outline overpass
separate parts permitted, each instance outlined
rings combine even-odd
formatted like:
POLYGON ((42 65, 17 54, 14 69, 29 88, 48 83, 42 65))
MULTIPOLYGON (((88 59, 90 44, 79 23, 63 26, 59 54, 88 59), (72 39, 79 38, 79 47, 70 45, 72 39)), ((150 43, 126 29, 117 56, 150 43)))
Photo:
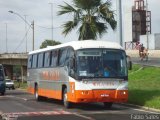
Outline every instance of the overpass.
POLYGON ((23 81, 25 76, 26 78, 27 72, 27 53, 2 53, 4 54, 0 54, 0 64, 3 64, 7 75, 10 79, 13 79, 13 66, 17 65, 21 66, 21 78, 23 81))

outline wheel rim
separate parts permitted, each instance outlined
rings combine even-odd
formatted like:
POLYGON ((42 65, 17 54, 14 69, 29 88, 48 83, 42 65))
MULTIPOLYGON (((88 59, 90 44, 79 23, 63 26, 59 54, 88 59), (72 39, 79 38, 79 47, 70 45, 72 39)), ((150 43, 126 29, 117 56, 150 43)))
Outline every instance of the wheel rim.
POLYGON ((35 98, 38 99, 38 92, 36 88, 35 94, 35 98))
POLYGON ((64 93, 64 98, 63 102, 64 100, 64 105, 68 104, 67 103, 67 93, 64 93))

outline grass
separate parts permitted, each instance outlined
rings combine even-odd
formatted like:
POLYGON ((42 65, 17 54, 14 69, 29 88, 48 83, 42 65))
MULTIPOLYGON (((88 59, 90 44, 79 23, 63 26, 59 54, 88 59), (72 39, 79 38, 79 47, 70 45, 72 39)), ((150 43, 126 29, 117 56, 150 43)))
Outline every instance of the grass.
POLYGON ((137 65, 134 65, 132 70, 130 71, 129 72, 129 103, 150 107, 158 109, 160 109, 160 68, 154 67, 149 67, 137 65))

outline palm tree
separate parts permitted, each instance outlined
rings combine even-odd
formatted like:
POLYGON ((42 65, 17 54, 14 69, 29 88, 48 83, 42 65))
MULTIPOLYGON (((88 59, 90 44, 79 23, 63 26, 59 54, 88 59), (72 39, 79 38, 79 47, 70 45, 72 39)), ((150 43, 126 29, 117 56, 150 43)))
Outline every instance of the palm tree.
POLYGON ((68 21, 64 24, 63 25, 63 32, 62 32, 65 36, 70 32, 75 29, 77 29, 79 34, 79 40, 96 39, 97 39, 98 35, 100 37, 102 37, 103 34, 107 32, 109 26, 114 30, 115 30, 117 23, 114 16, 114 11, 111 10, 111 2, 108 0, 106 2, 102 3, 102 0, 73 0, 73 5, 67 4, 69 3, 63 2, 65 3, 64 7, 63 5, 59 5, 59 6, 61 10, 59 12, 58 10, 58 15, 71 14, 73 18, 72 21, 68 21))

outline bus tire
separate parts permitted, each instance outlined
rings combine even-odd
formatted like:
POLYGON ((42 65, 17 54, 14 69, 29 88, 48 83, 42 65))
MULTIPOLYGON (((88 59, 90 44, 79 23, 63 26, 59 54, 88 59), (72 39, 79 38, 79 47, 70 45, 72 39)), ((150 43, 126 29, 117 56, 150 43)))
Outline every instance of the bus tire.
POLYGON ((67 92, 67 88, 65 88, 63 92, 63 103, 66 108, 70 108, 71 106, 71 104, 68 100, 67 92))
POLYGON ((111 102, 104 102, 104 107, 108 109, 110 109, 111 108, 113 103, 111 102))
POLYGON ((42 100, 42 96, 39 96, 38 93, 38 86, 36 84, 35 89, 35 90, 34 94, 35 98, 37 101, 41 101, 42 100))

